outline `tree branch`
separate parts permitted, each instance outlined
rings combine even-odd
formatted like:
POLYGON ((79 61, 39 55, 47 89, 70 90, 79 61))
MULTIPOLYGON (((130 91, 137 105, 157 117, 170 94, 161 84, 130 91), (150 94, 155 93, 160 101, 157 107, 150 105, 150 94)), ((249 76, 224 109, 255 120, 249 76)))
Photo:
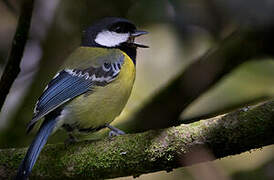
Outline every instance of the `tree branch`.
MULTIPOLYGON (((65 146, 63 144, 47 145, 41 154, 32 173, 32 177, 44 177, 58 179, 72 179, 87 178, 100 179, 134 175, 137 176, 141 174, 163 170, 171 170, 178 167, 209 160, 199 158, 192 162, 185 161, 185 157, 189 158, 190 154, 194 148, 203 146, 208 148, 218 158, 241 153, 255 148, 259 148, 274 143, 274 100, 262 105, 246 110, 239 110, 221 117, 214 118, 176 127, 160 130, 153 130, 138 134, 130 134, 114 138, 110 140, 108 138, 98 141, 87 141, 65 146)), ((6 149, 0 150, 0 178, 6 179, 14 176, 20 162, 25 154, 26 148, 22 149, 6 149)))
POLYGON ((14 81, 20 72, 20 64, 23 54, 28 35, 29 30, 31 22, 32 12, 33 8, 34 0, 25 0, 22 2, 20 16, 18 22, 17 28, 14 36, 10 53, 6 66, 0 80, 0 109, 2 109, 2 107, 8 94, 11 87, 14 81))

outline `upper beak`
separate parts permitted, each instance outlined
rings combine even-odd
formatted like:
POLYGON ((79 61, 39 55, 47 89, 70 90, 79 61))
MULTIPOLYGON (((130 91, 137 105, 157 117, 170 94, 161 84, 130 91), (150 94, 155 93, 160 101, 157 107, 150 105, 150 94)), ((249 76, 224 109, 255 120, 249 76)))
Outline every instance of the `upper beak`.
POLYGON ((133 33, 131 33, 131 36, 136 37, 147 34, 149 33, 147 31, 137 30, 133 33))
MULTIPOLYGON (((136 37, 147 34, 149 33, 147 31, 137 30, 136 31, 130 34, 130 38, 134 39, 136 37)), ((144 48, 149 48, 149 46, 135 43, 134 41, 133 44, 134 45, 137 47, 144 48)))

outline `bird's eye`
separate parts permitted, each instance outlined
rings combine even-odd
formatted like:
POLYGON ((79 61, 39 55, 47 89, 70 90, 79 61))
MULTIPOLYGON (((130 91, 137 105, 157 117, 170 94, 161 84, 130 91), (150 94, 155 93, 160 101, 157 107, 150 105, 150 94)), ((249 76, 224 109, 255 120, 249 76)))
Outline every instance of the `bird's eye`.
POLYGON ((118 26, 114 28, 114 31, 118 33, 121 33, 122 32, 122 28, 119 26, 118 26))

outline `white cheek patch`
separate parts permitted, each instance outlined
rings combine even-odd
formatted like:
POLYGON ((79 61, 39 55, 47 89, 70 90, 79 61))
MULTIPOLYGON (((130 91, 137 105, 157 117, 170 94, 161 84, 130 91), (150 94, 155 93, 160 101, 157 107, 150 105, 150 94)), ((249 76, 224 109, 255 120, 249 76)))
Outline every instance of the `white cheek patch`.
POLYGON ((118 46, 118 45, 127 41, 130 35, 128 34, 130 33, 119 33, 108 31, 102 31, 96 36, 95 41, 96 43, 101 45, 104 46, 109 47, 113 47, 118 46))

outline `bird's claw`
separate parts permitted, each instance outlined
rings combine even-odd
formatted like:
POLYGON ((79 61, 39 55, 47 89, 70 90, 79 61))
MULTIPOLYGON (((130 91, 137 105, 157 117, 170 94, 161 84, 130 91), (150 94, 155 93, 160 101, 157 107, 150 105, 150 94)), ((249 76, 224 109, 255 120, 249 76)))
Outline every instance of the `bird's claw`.
POLYGON ((109 133, 109 137, 113 137, 121 135, 124 135, 126 133, 121 130, 110 125, 106 125, 106 127, 108 127, 111 131, 109 133))
POLYGON ((121 135, 124 135, 126 133, 120 130, 118 131, 113 131, 113 130, 109 132, 109 137, 113 137, 121 135))

